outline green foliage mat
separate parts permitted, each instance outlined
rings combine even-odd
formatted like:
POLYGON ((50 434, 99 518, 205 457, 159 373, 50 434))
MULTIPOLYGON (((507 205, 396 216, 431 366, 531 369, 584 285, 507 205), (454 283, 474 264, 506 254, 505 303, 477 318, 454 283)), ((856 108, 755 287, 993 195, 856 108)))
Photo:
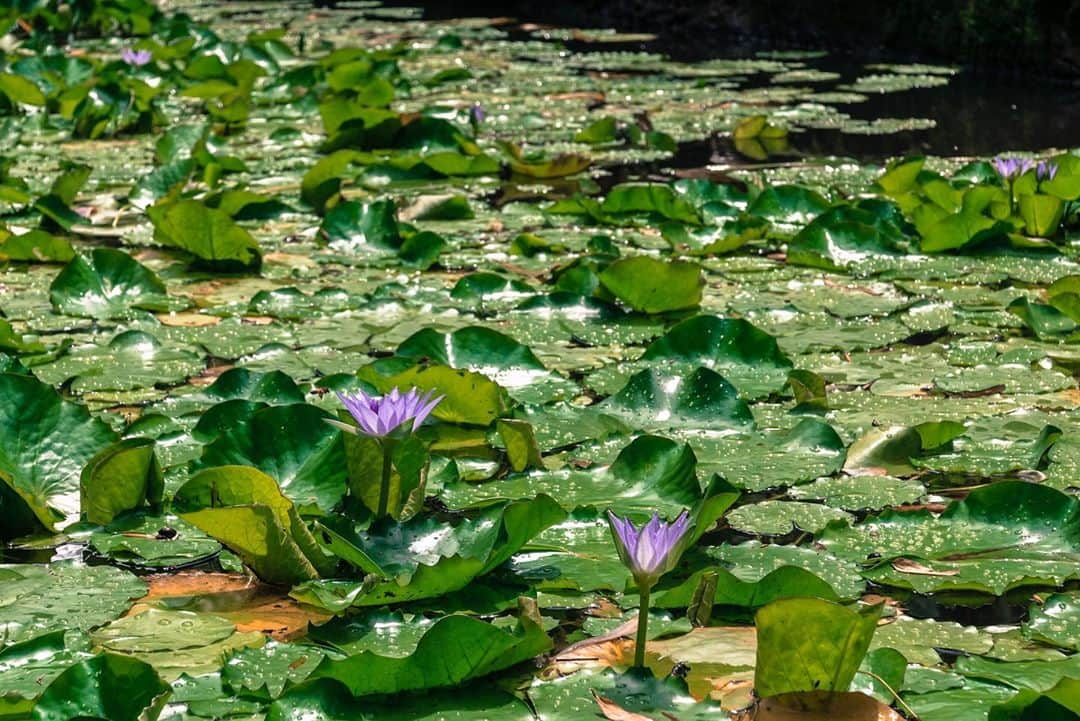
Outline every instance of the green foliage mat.
POLYGON ((610 30, 531 29, 512 35, 496 21, 424 22, 415 9, 358 2, 318 9, 303 1, 247 3, 41 0, 0 8, 0 624, 0 719, 431 719, 724 718, 760 695, 859 693, 926 721, 1069 718, 1080 712, 1080 413, 1080 261, 1080 155, 1056 149, 1021 157, 1054 164, 1003 177, 987 158, 816 158, 799 151, 805 132, 919 134, 934 118, 853 118, 866 95, 947 85, 956 68, 914 64, 865 67, 843 78, 814 52, 684 63, 628 47, 610 30), (695 544, 653 591, 646 673, 626 673, 638 591, 613 549, 606 511, 632 516, 691 514, 695 544), (336 394, 414 388, 443 397, 427 422, 397 446, 386 475, 391 517, 373 519, 383 452, 374 440, 352 436, 336 394), (711 139, 715 165, 674 172, 667 164, 681 145, 711 139))

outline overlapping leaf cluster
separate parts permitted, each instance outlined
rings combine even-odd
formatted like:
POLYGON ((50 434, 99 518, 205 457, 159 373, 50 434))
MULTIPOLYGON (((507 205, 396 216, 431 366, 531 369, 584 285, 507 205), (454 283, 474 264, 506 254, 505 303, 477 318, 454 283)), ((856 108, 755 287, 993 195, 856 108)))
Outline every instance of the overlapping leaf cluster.
POLYGON ((831 78, 798 57, 685 64, 638 52, 566 52, 552 40, 512 41, 492 25, 422 23, 389 8, 313 10, 305 3, 267 3, 225 14, 218 6, 187 1, 168 14, 138 0, 31 1, 0 14, 10 39, 0 69, 0 243, 0 497, 0 718, 567 718, 626 708, 654 717, 717 718, 746 703, 751 680, 763 697, 803 691, 860 692, 931 721, 1077 712, 1080 423, 1076 422, 1080 158, 1057 149, 1041 154, 1057 174, 1003 179, 987 161, 921 157, 877 165, 803 158, 779 168, 755 162, 796 152, 802 129, 847 126, 835 106, 867 91, 947 81, 948 69, 904 68, 825 91, 805 86, 831 78), (357 493, 369 468, 339 428, 337 392, 387 393, 396 386, 445 396, 402 454, 427 497, 401 518, 373 519, 357 493), (661 676, 679 662, 691 667, 685 683, 610 672, 628 660, 620 643, 636 597, 602 518, 606 508, 635 519, 693 511, 699 543, 655 590, 649 663, 661 676), (679 143, 715 133, 745 160, 736 167, 676 173, 662 167, 679 143), (592 638, 588 665, 562 650, 592 638), (121 49, 149 52, 147 63, 129 62, 121 49), (486 677, 466 693, 440 691, 486 677), (890 599, 875 634, 879 598, 890 599))

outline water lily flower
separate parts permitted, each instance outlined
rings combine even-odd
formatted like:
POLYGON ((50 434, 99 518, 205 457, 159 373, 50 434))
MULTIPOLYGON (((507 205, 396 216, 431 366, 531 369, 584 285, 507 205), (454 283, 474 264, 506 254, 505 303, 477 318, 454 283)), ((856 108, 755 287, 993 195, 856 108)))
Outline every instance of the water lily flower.
MULTIPOLYGON (((368 436, 382 438, 412 420, 411 430, 415 432, 445 396, 434 397, 434 390, 422 395, 416 387, 403 394, 396 387, 381 397, 368 395, 362 392, 349 395, 339 393, 338 397, 359 426, 359 431, 368 436)), ((332 422, 332 424, 354 433, 358 430, 349 425, 332 422)))
POLYGON ((1056 175, 1058 171, 1058 165, 1050 161, 1040 161, 1036 168, 1036 176, 1039 181, 1043 181, 1052 180, 1056 175))
POLYGON ((482 105, 478 103, 474 103, 469 110, 469 122, 475 127, 486 120, 486 112, 482 105))
POLYGON ((129 48, 124 48, 121 53, 122 60, 132 66, 139 67, 146 65, 152 60, 152 53, 148 50, 140 50, 136 51, 129 48))
POLYGON ((1008 158, 998 157, 992 160, 991 163, 997 173, 1004 179, 1009 180, 1023 175, 1029 171, 1034 167, 1034 162, 1029 159, 1008 158))
POLYGON ((622 561, 631 571, 639 592, 639 607, 635 653, 635 666, 643 667, 646 644, 648 614, 650 591, 662 575, 674 568, 685 548, 685 540, 692 525, 688 513, 684 510, 672 523, 661 521, 657 513, 638 529, 629 519, 620 518, 609 510, 608 519, 618 553, 622 561))
POLYGON ((681 542, 690 526, 689 516, 685 510, 672 524, 662 521, 657 514, 639 529, 628 519, 622 519, 609 511, 608 518, 618 552, 622 561, 631 571, 637 585, 653 587, 662 575, 673 568, 681 554, 681 542))

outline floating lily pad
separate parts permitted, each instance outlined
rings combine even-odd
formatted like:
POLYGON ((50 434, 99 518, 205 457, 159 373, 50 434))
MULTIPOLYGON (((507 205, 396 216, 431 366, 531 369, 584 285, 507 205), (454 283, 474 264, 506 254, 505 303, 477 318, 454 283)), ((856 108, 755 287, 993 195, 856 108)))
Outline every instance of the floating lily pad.
POLYGON ((0 375, 0 438, 0 482, 9 490, 3 505, 11 504, 15 509, 10 521, 6 519, 0 537, 14 537, 34 531, 34 522, 30 521, 27 511, 31 512, 40 526, 51 528, 58 522, 78 515, 78 478, 84 464, 99 451, 116 439, 115 433, 100 419, 92 418, 85 407, 65 400, 50 387, 32 377, 5 373, 0 375), (43 457, 51 458, 47 464, 40 461, 43 457))
POLYGON ((491 624, 465 616, 450 615, 433 624, 419 640, 413 652, 404 656, 385 656, 366 650, 341 660, 324 659, 307 678, 312 681, 323 678, 335 679, 345 684, 354 696, 393 693, 410 690, 458 685, 471 678, 480 677, 530 658, 550 648, 551 642, 535 620, 525 615, 520 618, 518 627, 509 632, 491 624), (428 665, 435 658, 441 659, 436 669, 428 665))
POLYGON ((143 596, 146 584, 130 573, 106 566, 86 567, 68 563, 49 566, 25 565, 0 567, 5 590, 0 600, 0 639, 5 643, 14 643, 27 640, 61 629, 88 630, 112 620, 127 610, 133 600, 143 596))
POLYGON ((831 526, 822 536, 819 542, 836 555, 865 562, 872 553, 879 564, 865 575, 871 580, 925 592, 948 590, 969 590, 1000 595, 1013 587, 1046 585, 1056 586, 1075 576, 1075 569, 1063 557, 1075 552, 1071 531, 1079 519, 1076 500, 1052 489, 1019 482, 1000 482, 972 492, 966 499, 954 503, 938 517, 928 511, 887 511, 860 524, 831 526))
POLYGON ((790 501, 763 501, 763 502, 740 507, 728 514, 727 521, 735 529, 756 535, 775 536, 782 536, 795 531, 800 531, 816 534, 826 527, 829 523, 849 518, 848 514, 841 510, 821 504, 790 501))
POLYGON ((50 298, 54 309, 61 313, 98 318, 125 317, 135 310, 161 311, 185 307, 183 303, 177 304, 170 299, 165 286, 156 274, 122 251, 105 248, 96 248, 88 259, 78 254, 56 277, 50 287, 50 298))

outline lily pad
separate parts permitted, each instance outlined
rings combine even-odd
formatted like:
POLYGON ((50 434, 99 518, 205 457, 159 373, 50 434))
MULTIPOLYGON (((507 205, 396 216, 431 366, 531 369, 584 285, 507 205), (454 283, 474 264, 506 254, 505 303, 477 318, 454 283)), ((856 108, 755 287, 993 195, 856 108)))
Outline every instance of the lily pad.
POLYGON ((467 616, 450 615, 433 624, 419 640, 414 651, 406 656, 385 656, 366 650, 342 660, 324 659, 309 676, 310 681, 325 678, 335 679, 345 684, 354 696, 394 693, 408 690, 456 686, 469 679, 483 676, 521 662, 549 649, 552 643, 535 619, 523 613, 516 628, 507 630, 467 616))
POLYGON ((55 310, 70 315, 103 318, 125 317, 135 310, 158 311, 175 309, 177 305, 171 301, 165 286, 156 274, 122 251, 106 248, 95 248, 88 259, 78 254, 57 275, 50 287, 50 299, 55 310))
POLYGON ((0 567, 0 575, 4 580, 5 591, 0 599, 0 641, 6 644, 21 642, 61 629, 88 630, 112 620, 127 610, 133 600, 143 596, 146 590, 146 584, 130 573, 106 566, 87 567, 66 563, 49 566, 21 565, 0 567))
POLYGON ((72 665, 52 681, 34 706, 32 718, 36 721, 61 721, 73 718, 107 718, 119 721, 131 721, 156 716, 164 705, 171 690, 150 665, 136 659, 109 653, 105 653, 72 665))
POLYGON ((283 494, 303 509, 313 507, 328 511, 336 505, 344 494, 346 486, 345 456, 340 431, 326 422, 332 415, 316 407, 302 403, 253 409, 250 415, 233 418, 230 425, 204 448, 202 455, 194 465, 194 470, 230 465, 250 465, 273 477, 280 485, 283 494))
POLYGON ((803 502, 775 500, 738 507, 727 515, 727 521, 733 528, 750 534, 770 536, 782 536, 796 530, 815 534, 821 531, 830 523, 847 519, 849 515, 841 510, 821 504, 803 502))
POLYGON ((976 490, 961 501, 954 502, 939 517, 926 510, 904 511, 889 510, 858 525, 837 524, 829 528, 818 541, 835 555, 865 562, 872 554, 879 564, 865 575, 873 581, 922 591, 967 590, 999 595, 1014 587, 1043 585, 1056 586, 1077 575, 1067 558, 1075 552, 1072 530, 1080 521, 1076 500, 1053 489, 1020 482, 1001 482, 976 490))
MULTIPOLYGON (((0 375, 0 457, 0 479, 34 515, 41 526, 51 529, 58 522, 75 517, 79 511, 79 476, 83 466, 99 451, 116 440, 116 434, 100 419, 92 418, 85 407, 65 400, 49 386, 32 377, 6 373, 0 375)), ((34 528, 6 522, 0 536, 13 537, 30 532, 34 528)))

